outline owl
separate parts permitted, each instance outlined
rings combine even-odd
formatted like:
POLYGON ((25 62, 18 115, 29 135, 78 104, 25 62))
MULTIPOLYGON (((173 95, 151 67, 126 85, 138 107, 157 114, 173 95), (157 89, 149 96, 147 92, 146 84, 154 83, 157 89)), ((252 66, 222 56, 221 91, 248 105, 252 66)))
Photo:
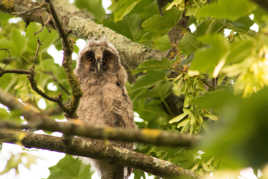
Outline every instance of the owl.
MULTIPOLYGON (((127 74, 120 61, 119 53, 113 45, 106 41, 102 40, 98 41, 94 40, 88 42, 87 46, 81 51, 75 71, 76 74, 80 83, 81 88, 83 92, 77 111, 78 119, 86 121, 90 125, 98 127, 103 127, 107 126, 111 127, 130 128, 136 128, 133 119, 133 113, 132 104, 125 87, 125 84, 127 80, 127 74)), ((114 162, 113 163, 103 160, 97 160, 91 159, 93 164, 99 173, 102 179, 124 179, 129 177, 130 170, 123 166, 114 162)), ((114 145, 125 148, 132 149, 133 145, 129 143, 111 142, 114 145)))

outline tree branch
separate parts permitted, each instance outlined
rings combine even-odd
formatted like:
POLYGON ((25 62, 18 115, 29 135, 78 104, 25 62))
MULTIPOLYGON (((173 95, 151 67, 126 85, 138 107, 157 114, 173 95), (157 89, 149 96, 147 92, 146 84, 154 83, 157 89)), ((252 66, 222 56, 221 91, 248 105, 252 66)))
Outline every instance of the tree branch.
POLYGON ((162 145, 166 146, 185 147, 192 147, 198 143, 199 137, 182 134, 175 132, 170 132, 158 130, 150 129, 144 129, 140 130, 105 127, 97 127, 91 126, 86 123, 82 121, 77 122, 76 120, 68 122, 57 122, 46 116, 41 113, 37 112, 33 110, 24 104, 20 103, 16 98, 5 92, 0 89, 0 102, 7 106, 11 109, 21 111, 22 115, 29 121, 38 121, 37 125, 32 125, 31 123, 28 125, 24 125, 14 124, 3 121, 0 122, 0 126, 7 128, 20 129, 41 129, 51 131, 56 131, 61 132, 67 135, 74 135, 87 137, 99 139, 107 139, 120 141, 131 142, 139 142, 147 144, 162 145))
MULTIPOLYGON (((38 55, 41 43, 38 38, 38 40, 37 47, 34 59, 35 59, 35 61, 30 71, 22 70, 4 70, 0 68, 0 77, 6 73, 27 74, 29 75, 28 78, 30 82, 32 89, 40 95, 46 99, 57 103, 62 109, 69 118, 73 118, 77 117, 76 114, 76 110, 79 104, 80 98, 82 95, 82 91, 81 91, 79 83, 76 77, 73 72, 72 65, 72 58, 71 60, 72 50, 71 43, 68 42, 68 38, 66 33, 64 31, 58 18, 54 7, 50 0, 46 0, 49 6, 49 12, 51 12, 55 22, 55 26, 59 33, 62 40, 64 53, 63 63, 63 67, 67 75, 67 78, 72 90, 72 97, 69 103, 64 105, 61 96, 55 97, 51 97, 46 94, 40 89, 39 89, 35 80, 34 79, 34 71, 36 62, 38 58, 38 55)), ((44 3, 42 3, 42 4, 29 10, 33 15, 34 11, 38 10, 43 7, 44 7, 44 3)), ((26 9, 23 13, 18 13, 23 15, 28 14, 26 9)), ((0 7, 1 9, 1 5, 0 3, 0 7)))
POLYGON ((53 102, 57 103, 63 111, 67 113, 69 111, 64 105, 62 101, 61 95, 60 95, 57 97, 51 97, 47 95, 47 94, 37 87, 37 84, 35 80, 34 79, 34 72, 35 71, 31 70, 30 75, 28 77, 29 80, 31 85, 32 89, 36 92, 41 96, 46 99, 53 102))
POLYGON ((1 77, 5 74, 11 73, 18 74, 29 74, 32 73, 28 70, 21 70, 15 69, 9 70, 5 70, 1 68, 0 69, 0 77, 1 77))
MULTIPOLYGON (((160 59, 166 55, 166 53, 151 49, 140 44, 133 42, 127 38, 123 36, 100 24, 97 24, 89 18, 73 5, 69 4, 67 0, 52 0, 53 4, 57 12, 58 17, 60 22, 62 22, 62 26, 65 31, 74 35, 78 38, 91 39, 105 36, 108 41, 114 44, 120 53, 120 57, 124 65, 127 69, 134 68, 140 63, 145 60, 152 58, 156 59, 160 59)), ((22 12, 35 8, 35 11, 30 14, 25 14, 19 15, 27 22, 31 22, 33 21, 43 23, 41 22, 46 22, 49 18, 49 14, 44 9, 35 7, 39 7, 41 3, 33 2, 30 0, 14 0, 13 7, 6 7, 2 1, 0 1, 0 10, 4 11, 9 13, 22 12)), ((46 23, 52 27, 53 27, 52 23, 46 23)))
MULTIPOLYGON (((49 11, 53 17, 55 26, 59 33, 62 40, 64 54, 63 61, 63 67, 67 75, 67 78, 72 90, 72 97, 70 102, 68 106, 67 107, 68 110, 64 110, 64 108, 63 109, 66 114, 68 118, 73 118, 77 117, 76 112, 76 110, 79 104, 80 99, 82 95, 82 92, 80 88, 80 85, 77 78, 76 77, 73 72, 72 65, 72 56, 71 58, 72 52, 72 46, 70 42, 68 40, 68 36, 66 32, 65 32, 61 22, 60 21, 55 10, 54 6, 50 0, 46 0, 49 6, 49 11)), ((64 106, 63 106, 62 107, 66 107, 64 106)))
POLYGON ((76 155, 99 159, 104 159, 118 162, 124 165, 132 167, 141 169, 155 175, 166 176, 178 176, 185 175, 189 176, 196 177, 190 170, 187 170, 177 166, 167 161, 162 160, 149 156, 133 151, 126 149, 114 146, 109 144, 103 145, 103 142, 97 141, 91 141, 85 140, 81 138, 73 138, 71 143, 67 145, 64 141, 64 138, 51 136, 47 135, 35 134, 30 132, 26 132, 10 130, 2 129, 0 132, 0 140, 5 141, 11 143, 22 143, 25 147, 32 148, 46 149, 48 150, 67 153, 67 154, 76 155))
POLYGON ((63 90, 66 94, 70 95, 70 91, 69 93, 68 89, 65 88, 63 84, 59 81, 53 72, 44 70, 45 71, 41 71, 41 72, 50 76, 51 76, 51 79, 63 90))
POLYGON ((28 79, 30 83, 33 90, 41 96, 46 99, 53 102, 57 103, 64 112, 67 113, 70 111, 64 106, 62 99, 60 94, 58 97, 51 97, 49 96, 44 92, 40 89, 38 88, 37 83, 34 78, 35 76, 35 66, 37 62, 38 58, 38 55, 41 44, 40 40, 38 38, 37 43, 37 48, 35 53, 34 62, 30 71, 30 74, 28 75, 28 79))
POLYGON ((61 96, 55 97, 51 97, 49 96, 44 92, 40 89, 38 87, 36 82, 34 78, 35 75, 34 70, 34 65, 33 68, 30 70, 13 69, 9 70, 5 70, 1 68, 0 69, 0 77, 1 77, 6 74, 10 73, 15 74, 19 74, 28 75, 28 79, 31 85, 32 89, 36 92, 41 96, 48 100, 56 103, 59 105, 60 109, 58 109, 47 111, 43 114, 49 115, 48 116, 52 114, 52 115, 61 113, 62 112, 68 112, 68 110, 64 105, 62 101, 61 96))
POLYGON ((35 71, 34 73, 35 67, 36 62, 37 64, 38 55, 41 43, 38 38, 38 40, 37 47, 34 58, 34 64, 33 64, 31 69, 29 70, 21 70, 15 69, 9 70, 5 70, 1 68, 0 69, 0 77, 4 75, 5 74, 11 73, 18 74, 24 74, 28 75, 28 79, 30 83, 33 90, 41 96, 48 100, 52 101, 58 104, 60 107, 64 112, 68 112, 69 111, 64 105, 62 101, 62 100, 61 96, 55 97, 51 97, 46 94, 42 90, 38 88, 37 83, 34 78, 35 76, 35 71))
POLYGON ((183 134, 180 134, 176 132, 168 132, 159 130, 151 129, 143 129, 139 130, 135 129, 128 129, 105 127, 96 127, 89 125, 86 123, 79 123, 74 121, 66 122, 57 122, 53 120, 46 121, 44 120, 37 126, 33 126, 25 124, 19 124, 11 122, 5 121, 0 121, 0 128, 17 129, 40 129, 55 132, 61 132, 67 135, 75 135, 83 137, 87 137, 97 139, 111 140, 127 142, 140 142, 140 143, 166 146, 179 147, 192 147, 198 143, 200 137, 183 134))
POLYGON ((63 113, 62 108, 58 107, 60 106, 56 106, 52 108, 50 108, 46 110, 41 111, 41 114, 46 116, 50 116, 61 115, 63 113))
POLYGON ((268 1, 266 0, 251 0, 254 2, 259 5, 259 6, 267 11, 268 11, 268 1))

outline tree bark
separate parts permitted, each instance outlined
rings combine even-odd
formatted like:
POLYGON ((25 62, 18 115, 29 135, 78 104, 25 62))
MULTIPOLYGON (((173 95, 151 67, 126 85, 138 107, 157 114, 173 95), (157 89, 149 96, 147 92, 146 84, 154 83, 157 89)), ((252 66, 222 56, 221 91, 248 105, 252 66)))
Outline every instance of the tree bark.
POLYGON ((141 169, 152 174, 162 176, 178 176, 185 175, 193 177, 197 177, 190 171, 177 166, 167 161, 162 160, 133 151, 123 148, 116 147, 108 143, 104 146, 102 142, 93 142, 77 137, 73 137, 70 143, 66 144, 65 139, 60 137, 56 137, 48 135, 35 134, 30 132, 26 132, 10 130, 1 129, 0 134, 0 140, 5 141, 11 143, 20 143, 24 146, 29 148, 33 148, 44 149, 54 151, 67 153, 67 154, 83 156, 93 158, 119 162, 123 165, 141 169))
POLYGON ((21 129, 40 129, 50 131, 56 131, 61 132, 67 135, 75 135, 84 137, 88 137, 98 139, 106 139, 119 141, 132 142, 139 142, 147 144, 162 145, 166 146, 179 147, 192 147, 197 144, 201 137, 182 134, 177 133, 179 132, 169 132, 160 130, 152 129, 143 129, 139 130, 135 129, 128 129, 105 127, 96 127, 88 125, 82 121, 77 121, 75 120, 67 122, 57 122, 45 115, 43 115, 36 109, 29 105, 24 104, 20 102, 13 96, 5 92, 0 89, 0 102, 8 107, 12 110, 17 110, 21 112, 21 113, 30 124, 25 125, 17 124, 9 122, 0 121, 0 128, 21 129))

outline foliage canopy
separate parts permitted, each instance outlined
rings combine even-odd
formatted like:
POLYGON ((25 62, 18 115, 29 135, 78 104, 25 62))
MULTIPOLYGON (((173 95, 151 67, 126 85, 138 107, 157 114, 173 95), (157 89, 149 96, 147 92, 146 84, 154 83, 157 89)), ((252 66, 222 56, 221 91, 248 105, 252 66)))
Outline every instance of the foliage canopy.
MULTIPOLYGON (((198 174, 203 175, 226 169, 241 169, 245 167, 252 167, 256 169, 262 169, 268 161, 268 145, 266 141, 268 134, 268 87, 268 25, 268 13, 260 6, 249 0, 159 0, 113 0, 108 13, 106 13, 101 0, 75 0, 73 4, 80 9, 88 12, 95 22, 103 25, 128 38, 133 41, 164 52, 168 52, 167 56, 160 60, 152 58, 148 59, 130 71, 136 79, 129 83, 127 88, 136 112, 142 120, 136 122, 139 128, 153 128, 203 136, 200 146, 190 149, 158 147, 150 145, 137 145, 137 151, 170 161, 184 168, 190 169, 198 174)), ((58 50, 62 50, 58 33, 52 28, 44 28, 39 24, 34 22, 26 23, 21 20, 13 24, 14 16, 0 11, 0 70, 17 69, 30 69, 35 62, 35 78, 38 83, 38 87, 51 96, 62 95, 63 100, 67 100, 71 92, 64 70, 47 51, 53 44, 58 50), (38 38, 41 42, 40 50, 36 60, 35 55, 38 38)), ((6 74, 0 77, 0 87, 25 102, 37 107, 40 100, 45 100, 47 110, 54 108, 58 105, 43 98, 33 91, 25 75, 6 74)), ((91 175, 87 167, 82 164, 76 159, 67 156, 55 166, 50 169, 51 174, 50 178, 59 178, 59 174, 63 176, 72 176, 72 178, 84 178, 91 175), (70 165, 83 166, 69 169, 65 168, 70 165)), ((24 122, 18 111, 9 111, 0 107, 0 120, 10 120, 18 122, 24 122)), ((4 170, 0 174, 8 172, 13 168, 18 169, 18 165, 22 162, 20 157, 15 158, 11 156, 4 170)), ((144 171, 135 170, 135 179, 145 178, 144 171)), ((29 160, 25 164, 29 168, 30 162, 34 163, 33 155, 28 155, 29 160)), ((53 115, 53 119, 64 119, 63 114, 53 115)), ((78 54, 78 48, 74 43, 74 52, 78 54)), ((268 176, 264 169, 263 177, 268 176)), ((76 63, 74 59, 73 68, 76 63)), ((79 39, 72 39, 74 42, 79 39)), ((237 175, 231 172, 230 175, 237 175)))

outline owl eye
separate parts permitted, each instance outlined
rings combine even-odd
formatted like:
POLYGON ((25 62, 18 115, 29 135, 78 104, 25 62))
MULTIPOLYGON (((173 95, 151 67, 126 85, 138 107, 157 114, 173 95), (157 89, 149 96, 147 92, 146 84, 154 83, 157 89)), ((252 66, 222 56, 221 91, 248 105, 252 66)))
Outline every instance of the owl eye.
POLYGON ((106 50, 103 52, 103 66, 105 71, 108 67, 107 64, 108 64, 108 60, 111 59, 112 55, 111 52, 110 52, 106 50))
POLYGON ((93 61, 95 57, 93 51, 89 51, 87 52, 86 52, 85 56, 87 60, 93 61))
POLYGON ((109 60, 113 59, 113 55, 110 51, 106 50, 103 52, 103 59, 104 63, 106 63, 107 65, 108 61, 109 60))
POLYGON ((109 51, 107 50, 106 49, 103 53, 104 60, 106 61, 111 58, 113 54, 109 51))

